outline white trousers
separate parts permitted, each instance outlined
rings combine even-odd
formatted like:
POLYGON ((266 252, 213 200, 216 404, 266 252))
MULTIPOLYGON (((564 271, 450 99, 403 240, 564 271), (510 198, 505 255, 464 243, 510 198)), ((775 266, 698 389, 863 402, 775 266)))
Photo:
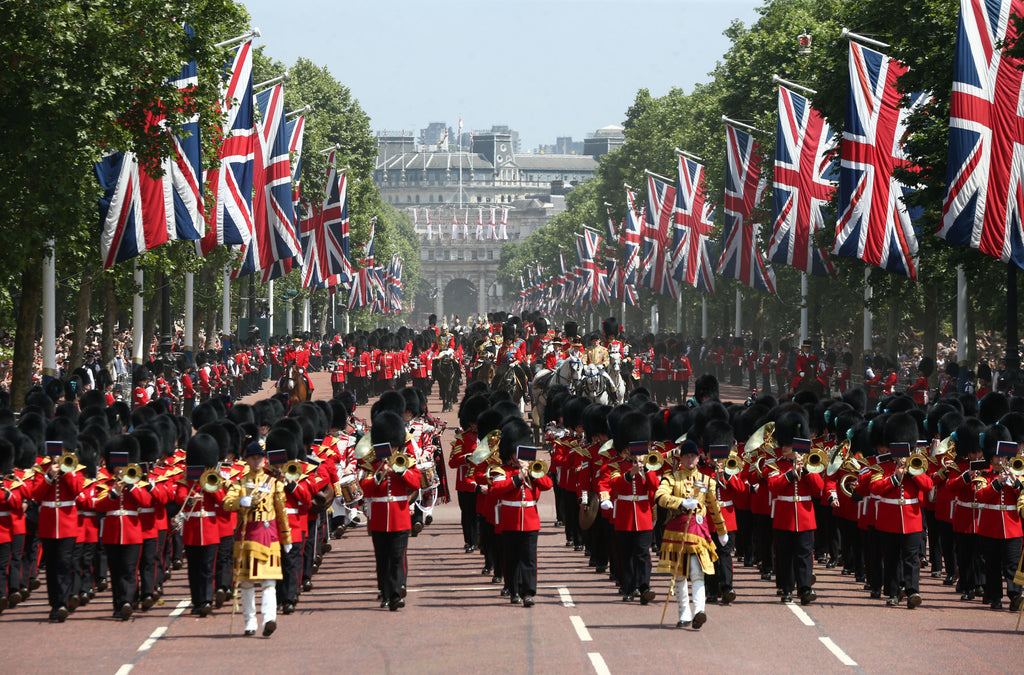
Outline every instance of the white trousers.
POLYGON ((676 578, 676 589, 679 617, 679 621, 691 621, 696 614, 705 611, 706 596, 704 574, 698 556, 691 554, 689 558, 689 580, 676 578), (693 605, 691 610, 689 587, 689 582, 692 582, 693 598, 693 605))
MULTIPOLYGON (((239 587, 241 591, 243 616, 245 623, 245 630, 257 630, 257 624, 255 602, 255 594, 256 590, 253 582, 242 582, 239 587)), ((276 621, 277 613, 276 580, 265 580, 261 582, 262 587, 261 600, 261 611, 264 626, 269 621, 276 621)))

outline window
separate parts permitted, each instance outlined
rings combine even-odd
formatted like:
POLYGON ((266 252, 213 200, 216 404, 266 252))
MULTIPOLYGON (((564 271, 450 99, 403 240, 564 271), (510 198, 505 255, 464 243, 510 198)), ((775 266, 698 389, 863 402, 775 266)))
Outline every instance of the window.
POLYGON ((429 202, 432 203, 433 203, 434 199, 433 200, 433 195, 430 195, 429 198, 429 202))
POLYGON ((473 261, 476 261, 477 259, 477 252, 475 249, 471 251, 471 258, 469 258, 473 261))
POLYGON ((433 249, 428 249, 427 252, 427 260, 431 260, 430 261, 434 260, 434 253, 433 249))
POLYGON ((437 198, 438 203, 444 203, 445 200, 444 199, 443 195, 438 195, 438 200, 437 198))
POLYGON ((415 203, 418 204, 420 203, 420 197, 421 196, 417 195, 415 197, 415 203))
POLYGON ((412 197, 411 195, 407 195, 407 203, 411 203, 412 201, 412 197))
POLYGON ((493 260, 493 250, 490 250, 490 248, 487 252, 487 260, 493 260))
POLYGON ((460 261, 464 260, 464 252, 461 248, 457 252, 457 259, 460 261))

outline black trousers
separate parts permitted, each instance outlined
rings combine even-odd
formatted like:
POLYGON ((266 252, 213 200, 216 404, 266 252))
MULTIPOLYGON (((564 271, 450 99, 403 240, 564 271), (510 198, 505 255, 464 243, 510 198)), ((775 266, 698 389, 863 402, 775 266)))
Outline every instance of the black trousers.
POLYGON ((708 584, 708 595, 716 595, 733 587, 734 577, 733 562, 733 554, 735 550, 737 539, 735 530, 728 533, 729 539, 726 545, 722 546, 718 540, 717 535, 713 535, 718 560, 714 562, 714 570, 713 579, 708 584))
POLYGON ((751 561, 754 554, 753 549, 753 514, 748 510, 740 509, 736 509, 735 514, 737 522, 736 540, 734 552, 736 556, 742 556, 747 565, 751 564, 751 561))
POLYGON ((60 539, 41 539, 44 560, 46 567, 46 574, 48 598, 51 608, 55 609, 66 605, 71 593, 73 570, 73 552, 75 541, 74 536, 60 539))
POLYGON ((74 555, 77 579, 72 588, 72 593, 84 593, 89 591, 93 588, 98 577, 100 552, 101 548, 99 542, 76 543, 74 555))
POLYGON ((291 550, 286 553, 282 550, 281 560, 282 564, 282 579, 276 586, 279 604, 290 603, 296 603, 298 599, 298 590, 302 580, 303 555, 305 539, 293 541, 291 550))
POLYGON ((230 589, 232 584, 232 572, 233 558, 234 538, 232 534, 222 538, 217 546, 217 551, 215 561, 215 580, 216 588, 226 589, 230 589))
POLYGON ((962 593, 971 592, 976 588, 985 584, 984 566, 982 565, 979 538, 977 534, 961 533, 955 533, 956 554, 959 571, 959 582, 957 589, 962 593))
POLYGON ((504 531, 502 535, 506 575, 506 585, 510 590, 512 596, 532 596, 536 594, 537 582, 537 555, 538 531, 527 532, 513 531, 504 531))
POLYGON ((776 570, 779 587, 786 593, 792 593, 795 587, 801 594, 812 586, 813 551, 814 534, 813 530, 798 532, 783 530, 775 530, 777 563, 776 570))
MULTIPOLYGON (((772 518, 770 514, 752 514, 754 527, 755 549, 761 574, 771 574, 775 569, 773 555, 774 533, 772 525, 772 518)), ((767 489, 763 485, 761 489, 767 489)))
POLYGON ((583 540, 582 531, 579 525, 579 502, 577 494, 573 491, 565 489, 560 489, 564 525, 566 540, 575 546, 579 546, 583 545, 583 540))
POLYGON ((216 560, 219 547, 218 543, 201 546, 184 546, 185 552, 190 592, 193 607, 197 608, 204 604, 212 603, 213 599, 216 560))
POLYGON ((499 544, 500 540, 500 535, 495 534, 495 526, 493 525, 482 516, 478 516, 478 523, 480 535, 480 545, 484 558, 484 567, 491 569, 494 576, 503 577, 503 560, 501 556, 499 544))
POLYGON ((882 545, 884 560, 884 577, 885 591, 889 598, 898 596, 900 587, 904 588, 908 596, 919 591, 920 585, 920 568, 919 549, 920 533, 901 534, 878 531, 878 535, 882 545))
POLYGON ((138 578, 138 569, 142 544, 105 544, 110 574, 110 587, 112 592, 114 609, 118 611, 125 603, 133 604, 138 578))
POLYGON ((941 572, 943 569, 942 558, 942 549, 938 521, 934 509, 930 510, 924 510, 927 533, 927 541, 930 566, 933 572, 941 572))
POLYGON ((840 545, 839 532, 832 508, 819 502, 815 502, 814 507, 817 526, 815 537, 815 555, 834 559, 838 558, 840 545))
POLYGON ((956 578, 958 575, 958 561, 956 553, 956 541, 952 523, 936 518, 935 524, 941 549, 943 564, 943 569, 947 575, 956 578))
POLYGON ((612 532, 613 528, 609 519, 601 511, 598 515, 589 531, 591 536, 590 543, 590 559, 598 568, 605 567, 609 564, 612 532))
POLYGON ((561 523, 564 525, 565 520, 564 513, 564 505, 561 493, 565 490, 558 485, 557 476, 552 473, 554 496, 555 494, 555 500, 556 521, 561 523))
POLYGON ((477 496, 475 492, 458 491, 457 493, 461 516, 461 526, 465 545, 478 545, 479 533, 477 523, 477 515, 476 510, 477 496))
POLYGON ((168 530, 158 530, 157 537, 157 554, 156 552, 157 568, 156 586, 159 590, 166 579, 167 572, 170 568, 168 539, 167 541, 168 530))
POLYGON ((636 531, 618 530, 616 534, 616 542, 621 562, 618 575, 621 593, 626 594, 645 591, 650 587, 652 530, 636 531))
POLYGON ((884 572, 884 557, 880 534, 875 527, 871 526, 866 530, 865 561, 867 582, 871 591, 880 593, 883 589, 885 577, 884 572))
POLYGON ((864 558, 861 535, 859 530, 857 521, 844 518, 837 518, 840 528, 844 565, 844 569, 854 573, 857 579, 863 579, 865 574, 864 558))
MULTIPOLYGON (((38 571, 37 567, 40 557, 41 539, 36 536, 35 530, 29 529, 24 536, 24 544, 21 555, 21 565, 20 588, 27 588, 31 579, 37 578, 38 571)), ((13 555, 17 556, 18 552, 15 550, 13 555)))
POLYGON ((1013 582, 1022 551, 1022 538, 998 539, 979 536, 981 550, 985 563, 985 598, 989 603, 1001 600, 1003 596, 1003 579, 1006 583, 1006 595, 1012 599, 1020 595, 1022 590, 1021 586, 1013 582))
POLYGON ((307 533, 303 543, 302 552, 303 557, 302 566, 302 582, 311 580, 313 573, 313 568, 319 548, 319 543, 317 540, 319 536, 319 530, 316 518, 312 518, 307 521, 307 533))
POLYGON ((138 590, 138 601, 148 596, 152 596, 160 580, 158 559, 159 549, 159 541, 158 537, 143 539, 140 554, 138 572, 139 579, 138 590))
POLYGON ((10 567, 12 552, 12 542, 0 543, 0 597, 6 597, 12 590, 16 590, 16 587, 9 589, 8 571, 10 567))
POLYGON ((406 585, 407 573, 406 553, 410 534, 409 530, 393 532, 370 531, 374 548, 378 580, 378 586, 385 600, 390 600, 398 598, 400 594, 400 589, 406 585))

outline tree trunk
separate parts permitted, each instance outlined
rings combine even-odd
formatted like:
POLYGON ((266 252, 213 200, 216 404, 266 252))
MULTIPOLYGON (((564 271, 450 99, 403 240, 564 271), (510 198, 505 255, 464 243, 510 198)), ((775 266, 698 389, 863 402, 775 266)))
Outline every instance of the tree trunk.
MULTIPOLYGON (((937 342, 939 323, 938 285, 934 283, 924 285, 924 307, 925 311, 923 337, 924 350, 922 356, 931 358, 934 364, 937 358, 937 342)), ((937 373, 933 373, 930 379, 930 386, 937 386, 937 373)))
POLYGON ((144 295, 144 308, 142 325, 143 335, 143 363, 147 363, 149 359, 149 348, 156 331, 156 327, 160 312, 160 290, 165 282, 165 277, 162 271, 158 270, 152 273, 151 292, 148 296, 144 295))
POLYGON ((26 260, 22 271, 20 304, 17 310, 17 320, 12 367, 11 396, 11 409, 17 411, 24 407, 25 398, 32 385, 32 371, 35 358, 35 342, 40 314, 42 295, 42 255, 34 255, 26 260))
POLYGON ((113 361, 115 355, 113 343, 114 339, 114 328, 117 322, 117 316, 119 309, 116 293, 114 278, 112 274, 106 274, 103 281, 104 293, 104 303, 105 301, 103 328, 101 336, 101 354, 100 361, 107 370, 111 376, 112 380, 116 381, 116 376, 113 361))
POLYGON ((973 299, 968 292, 967 313, 967 334, 966 357, 968 367, 973 369, 977 362, 976 314, 976 310, 973 299))
POLYGON ((93 285, 91 273, 83 272, 81 285, 78 292, 75 320, 73 331, 73 340, 68 357, 71 368, 76 368, 84 363, 83 355, 90 316, 90 307, 93 285))
POLYGON ((213 338, 215 331, 215 323, 219 314, 214 310, 211 309, 206 311, 206 318, 204 330, 204 350, 209 350, 213 348, 215 342, 213 338))

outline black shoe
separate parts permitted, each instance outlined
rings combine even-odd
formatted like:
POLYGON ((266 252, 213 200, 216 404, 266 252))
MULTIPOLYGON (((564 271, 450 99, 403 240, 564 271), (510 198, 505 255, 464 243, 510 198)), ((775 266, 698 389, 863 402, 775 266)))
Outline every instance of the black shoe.
POLYGON ((518 595, 513 595, 510 599, 510 603, 513 604, 519 604, 522 602, 522 598, 518 595))
POLYGON ((641 593, 640 600, 640 605, 646 605, 656 598, 656 592, 650 589, 646 589, 641 593))
POLYGON ((571 541, 566 541, 565 543, 565 547, 570 548, 574 547, 571 541))
POLYGON ((398 589, 398 597, 404 599, 407 595, 407 590, 405 585, 401 585, 398 589))
POLYGON ((817 598, 816 594, 813 590, 807 589, 800 596, 801 600, 801 604, 805 606, 810 604, 816 600, 817 598))
POLYGON ((107 579, 101 577, 96 584, 96 588, 97 592, 102 592, 106 590, 108 586, 107 579))
POLYGON ((523 598, 522 602, 524 607, 527 608, 534 606, 535 602, 534 596, 528 595, 523 598))
POLYGON ((580 545, 574 545, 573 550, 576 552, 583 551, 584 549, 584 547, 580 545))
POLYGON ((907 599, 907 605, 908 609, 914 609, 921 605, 922 601, 922 597, 917 593, 911 593, 907 599))
POLYGON ((691 625, 694 630, 698 630, 707 622, 707 617, 705 612, 702 611, 697 613, 694 617, 691 625))
POLYGON ((218 609, 222 608, 225 601, 227 597, 227 593, 226 589, 222 588, 218 588, 214 594, 214 606, 218 609))
POLYGON ((941 570, 936 570, 931 572, 931 577, 936 579, 943 578, 943 574, 941 570))
POLYGON ((424 524, 428 526, 432 524, 433 520, 432 515, 427 515, 424 520, 424 524))
POLYGON ((118 613, 120 617, 123 621, 129 620, 133 612, 132 606, 128 603, 124 603, 121 607, 118 613))
POLYGON ((305 591, 309 591, 313 590, 313 585, 311 580, 307 580, 303 582, 302 586, 302 590, 305 591))
POLYGON ((423 529, 423 523, 417 522, 412 524, 411 532, 411 536, 416 537, 423 529))
POLYGON ((974 600, 975 597, 973 593, 969 592, 966 592, 961 595, 961 601, 970 601, 974 600))
POLYGON ((956 582, 956 580, 953 575, 947 575, 943 581, 943 585, 950 586, 954 585, 956 582))
POLYGON ((855 582, 859 583, 863 583, 865 580, 865 575, 861 574, 855 574, 855 582))
POLYGON ((723 604, 729 604, 736 599, 736 595, 735 591, 730 588, 726 590, 722 593, 721 600, 723 604))
MULTIPOLYGON (((29 590, 32 591, 36 590, 41 587, 40 581, 36 578, 31 578, 29 581, 29 590)), ((106 587, 106 582, 105 578, 100 580, 104 587, 99 590, 104 590, 106 587)))
POLYGON ((605 565, 600 565, 596 567, 596 573, 602 574, 607 572, 607 566, 605 565))
POLYGON ((183 564, 181 559, 175 559, 177 560, 173 560, 171 566, 172 570, 179 570, 182 568, 183 564))
POLYGON ((340 539, 345 533, 348 527, 342 525, 335 528, 332 534, 334 539, 340 539))
POLYGON ((706 597, 706 602, 714 604, 717 604, 719 600, 719 596, 715 595, 710 595, 706 597))
POLYGON ((255 630, 245 630, 243 634, 247 637, 254 636, 256 632, 255 630))
POLYGON ((1009 607, 1010 611, 1014 612, 1018 612, 1021 608, 1024 603, 1024 596, 1017 595, 1010 598, 1010 602, 1009 607))
MULTIPOLYGON (((1003 610, 1003 604, 1001 600, 997 600, 989 603, 990 608, 994 610, 1003 610)), ((909 606, 909 599, 908 601, 908 608, 909 606)))
POLYGON ((760 579, 763 581, 770 581, 771 579, 771 573, 764 573, 764 572, 760 574, 760 579))
POLYGON ((481 572, 482 575, 487 575, 492 574, 492 570, 493 571, 491 567, 484 567, 481 572))
POLYGON ((142 599, 141 603, 141 607, 142 611, 147 611, 155 604, 155 600, 151 595, 147 595, 142 599))
POLYGON ((891 607, 895 607, 899 606, 899 602, 898 598, 894 597, 889 597, 886 601, 886 606, 891 607))
POLYGON ((813 586, 815 585, 817 580, 816 575, 812 573, 811 578, 811 586, 813 586))
POLYGON ((497 575, 493 575, 491 579, 491 583, 500 583, 504 580, 501 576, 497 575))
POLYGON ((881 599, 882 596, 881 591, 872 591, 869 597, 872 599, 881 599))
POLYGON ((91 598, 87 592, 83 592, 78 595, 79 605, 84 606, 90 602, 91 598))
POLYGON ((79 598, 77 595, 73 595, 68 599, 67 606, 68 611, 73 613, 79 606, 79 598))
POLYGON ((503 587, 500 593, 501 597, 509 597, 510 595, 510 591, 507 587, 503 587))
POLYGON ((793 601, 793 597, 791 593, 785 593, 785 592, 781 595, 781 599, 780 597, 782 603, 792 603, 793 601))
POLYGON ((623 602, 628 602, 632 600, 632 593, 624 593, 621 598, 623 602))
POLYGON ((322 546, 322 553, 326 553, 330 552, 333 548, 333 547, 329 542, 325 542, 322 546))
POLYGON ((295 609, 295 603, 287 602, 283 604, 281 612, 282 614, 287 615, 294 613, 295 609))
POLYGON ((683 628, 687 627, 691 625, 691 621, 685 621, 679 620, 681 621, 677 621, 676 628, 683 628))
POLYGON ((314 567, 319 567, 322 563, 323 558, 322 554, 317 554, 314 559, 314 567))
POLYGON ((837 559, 833 558, 829 558, 827 562, 826 563, 826 568, 831 569, 836 567, 838 563, 837 559))
POLYGON ((17 590, 15 590, 7 596, 8 605, 13 608, 23 600, 21 592, 17 590))
POLYGON ((275 632, 276 628, 276 621, 272 621, 265 622, 263 629, 263 633, 262 633, 264 637, 269 637, 275 632))
POLYGON ((213 609, 211 603, 203 603, 198 609, 199 616, 204 618, 210 615, 213 609))
POLYGON ((564 527, 564 522, 560 520, 556 520, 554 524, 554 527, 558 528, 560 527, 564 527))

